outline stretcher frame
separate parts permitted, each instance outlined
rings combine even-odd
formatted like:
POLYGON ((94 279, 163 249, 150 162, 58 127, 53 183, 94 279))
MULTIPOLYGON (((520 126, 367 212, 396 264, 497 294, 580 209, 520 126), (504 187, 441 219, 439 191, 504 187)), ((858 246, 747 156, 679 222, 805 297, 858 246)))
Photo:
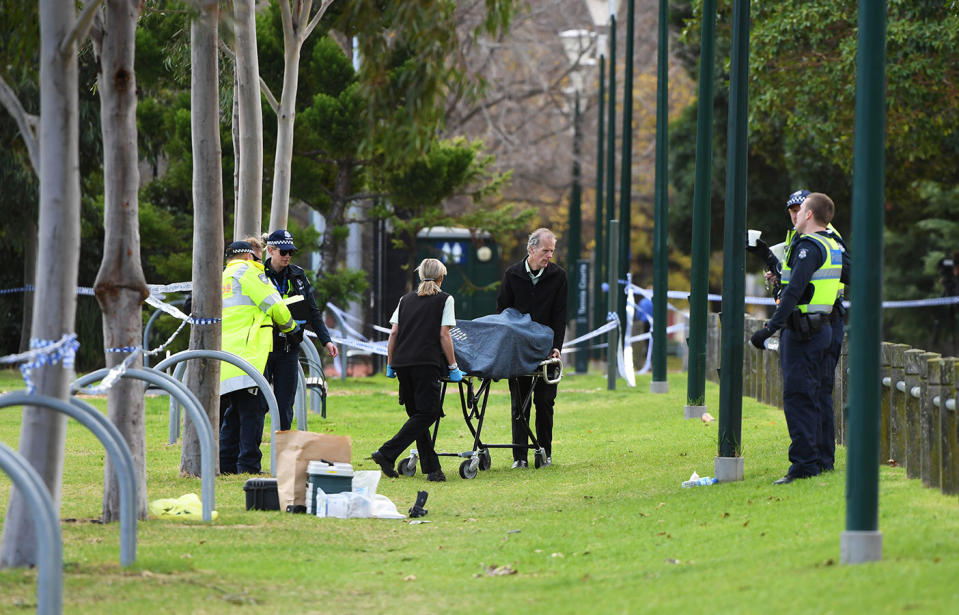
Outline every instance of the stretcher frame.
MULTIPOLYGON (((483 442, 481 436, 492 378, 467 375, 462 380, 457 382, 463 418, 473 437, 472 450, 463 452, 435 452, 439 456, 450 456, 464 459, 459 467, 459 473, 462 479, 471 479, 476 477, 478 471, 487 471, 491 466, 490 449, 497 448, 534 450, 534 467, 538 469, 545 465, 547 457, 545 449, 541 447, 530 425, 528 416, 515 416, 530 404, 537 381, 542 380, 548 384, 557 384, 562 379, 563 365, 561 358, 550 358, 541 362, 533 372, 524 376, 532 379, 531 386, 523 404, 514 410, 511 403, 511 420, 520 419, 527 432, 527 444, 494 444, 483 442), (474 386, 474 380, 478 381, 478 386, 474 386)), ((408 457, 399 461, 396 468, 399 473, 408 476, 415 476, 418 459, 418 450, 412 449, 408 457)), ((432 426, 431 439, 435 450, 439 424, 444 415, 442 412, 432 426)), ((449 380, 444 379, 441 391, 441 408, 444 401, 449 380)), ((529 415, 533 416, 531 406, 529 415)))

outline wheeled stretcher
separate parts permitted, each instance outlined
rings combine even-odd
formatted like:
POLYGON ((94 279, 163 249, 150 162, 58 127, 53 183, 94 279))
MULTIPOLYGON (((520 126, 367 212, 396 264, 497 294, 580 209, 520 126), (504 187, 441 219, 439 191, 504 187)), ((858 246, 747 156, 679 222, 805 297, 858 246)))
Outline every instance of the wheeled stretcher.
MULTIPOLYGON (((540 445, 534 432, 529 425, 529 416, 516 416, 525 427, 529 442, 525 444, 493 444, 482 441, 482 433, 490 387, 495 378, 467 374, 461 382, 457 382, 463 418, 473 437, 472 450, 463 452, 436 452, 440 456, 448 456, 464 458, 459 467, 459 475, 465 479, 475 478, 478 471, 488 470, 491 466, 491 457, 489 449, 500 448, 534 450, 534 468, 540 468, 546 463, 546 452, 540 445)), ((563 372, 563 361, 557 357, 541 361, 534 371, 523 376, 532 378, 532 384, 523 404, 513 411, 514 415, 530 404, 535 385, 541 380, 550 384, 556 384, 561 380, 563 372)), ((408 457, 399 461, 397 465, 397 472, 412 477, 416 472, 418 457, 417 449, 413 449, 408 457)), ((441 416, 433 425, 431 437, 435 449, 441 416)), ((444 402, 449 381, 444 381, 441 395, 444 402)))

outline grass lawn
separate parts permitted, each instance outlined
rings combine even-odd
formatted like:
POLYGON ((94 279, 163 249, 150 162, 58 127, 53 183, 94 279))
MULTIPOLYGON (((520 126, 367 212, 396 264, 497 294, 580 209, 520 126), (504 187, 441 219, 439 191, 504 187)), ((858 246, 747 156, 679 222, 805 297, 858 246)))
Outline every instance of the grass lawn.
MULTIPOLYGON (((492 468, 469 481, 458 478, 458 458, 441 457, 449 482, 429 484, 422 475, 381 480, 378 490, 406 512, 420 489, 429 490, 427 523, 366 519, 342 520, 245 510, 244 476, 216 479, 218 520, 210 523, 150 520, 139 523, 138 563, 126 570, 119 566, 119 526, 94 523, 101 510, 103 448, 76 422, 68 426, 61 512, 65 565, 64 613, 444 613, 463 611, 486 613, 953 613, 959 608, 959 502, 906 477, 903 468, 880 468, 880 528, 884 539, 882 562, 840 567, 839 538, 845 526, 845 449, 838 449, 836 472, 780 487, 770 484, 785 473, 788 439, 782 412, 747 398, 743 400, 744 482, 686 489, 679 487, 692 471, 711 476, 717 448, 717 423, 683 420, 686 375, 670 374, 668 395, 650 395, 648 375, 631 390, 620 379, 615 392, 607 392, 603 375, 564 375, 557 404, 552 468, 511 470, 509 450, 492 449, 492 468)), ((332 383, 327 420, 311 414, 310 430, 352 436, 354 469, 376 469, 368 454, 394 433, 406 415, 396 403, 395 382, 381 377, 332 383)), ((199 480, 178 477, 179 445, 167 446, 166 397, 150 397, 146 408, 148 499, 200 493, 199 480)), ((35 571, 0 570, 0 612, 23 613, 36 608, 35 571)), ((438 440, 440 451, 469 451, 472 443, 455 396, 449 396, 438 440)), ((507 383, 493 383, 484 433, 488 442, 509 442, 507 383)), ((0 441, 17 446, 21 410, 13 407, 0 413, 0 441)), ((0 372, 0 390, 22 387, 18 372, 0 372)), ((718 417, 718 386, 707 382, 707 409, 718 417)), ((0 519, 4 518, 10 482, 0 475, 0 519)), ((266 437, 263 460, 270 460, 266 437)))

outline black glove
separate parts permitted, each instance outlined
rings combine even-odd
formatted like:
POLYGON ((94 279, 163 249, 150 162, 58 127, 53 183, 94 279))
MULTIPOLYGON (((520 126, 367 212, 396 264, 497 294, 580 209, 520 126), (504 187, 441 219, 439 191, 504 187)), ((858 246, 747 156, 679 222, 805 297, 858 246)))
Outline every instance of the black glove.
POLYGON ((764 342, 774 334, 768 328, 764 327, 754 332, 750 339, 751 344, 758 349, 763 350, 764 348, 764 342))
POLYGON ((295 348, 299 346, 303 339, 304 334, 304 330, 302 326, 297 325, 295 329, 285 334, 288 344, 291 348, 295 348))
POLYGON ((756 253, 763 257, 769 250, 768 244, 761 239, 757 239, 755 247, 747 243, 746 250, 750 252, 756 253))

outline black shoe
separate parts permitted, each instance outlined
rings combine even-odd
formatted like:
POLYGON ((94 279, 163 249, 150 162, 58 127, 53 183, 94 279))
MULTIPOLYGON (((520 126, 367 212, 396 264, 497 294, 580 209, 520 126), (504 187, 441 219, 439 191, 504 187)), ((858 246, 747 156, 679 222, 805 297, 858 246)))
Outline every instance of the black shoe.
POLYGON ((382 471, 387 477, 394 478, 398 477, 399 475, 396 471, 392 462, 389 462, 381 452, 378 450, 371 453, 371 459, 379 465, 382 471))
POLYGON ((785 476, 773 482, 773 484, 777 485, 784 484, 788 484, 797 480, 809 478, 819 474, 791 474, 787 473, 785 476))
POLYGON ((444 482, 447 480, 445 475, 441 469, 429 473, 426 480, 433 482, 444 482))

